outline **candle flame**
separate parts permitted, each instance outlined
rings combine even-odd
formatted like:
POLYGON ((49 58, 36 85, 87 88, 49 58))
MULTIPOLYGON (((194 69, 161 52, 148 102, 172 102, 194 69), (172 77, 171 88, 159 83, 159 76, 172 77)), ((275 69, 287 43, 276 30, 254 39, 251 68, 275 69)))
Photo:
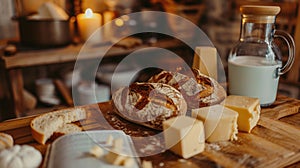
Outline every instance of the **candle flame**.
POLYGON ((118 18, 118 19, 115 20, 115 24, 120 27, 124 25, 124 21, 123 20, 118 18))
POLYGON ((93 14, 93 13, 92 9, 88 8, 85 10, 85 16, 88 18, 92 18, 93 14))

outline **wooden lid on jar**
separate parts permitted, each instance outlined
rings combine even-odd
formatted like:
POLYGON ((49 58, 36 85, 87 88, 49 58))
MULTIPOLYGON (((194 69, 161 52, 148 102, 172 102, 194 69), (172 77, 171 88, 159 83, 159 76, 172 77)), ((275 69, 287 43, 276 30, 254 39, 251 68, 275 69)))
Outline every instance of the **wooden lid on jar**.
POLYGON ((278 6, 266 6, 250 5, 244 5, 240 7, 240 10, 242 14, 249 15, 264 15, 273 16, 277 15, 280 11, 280 7, 278 6))
POLYGON ((242 15, 245 19, 245 21, 260 23, 273 23, 275 22, 275 18, 276 16, 280 11, 281 10, 279 6, 268 6, 250 5, 244 5, 240 7, 240 10, 242 15))

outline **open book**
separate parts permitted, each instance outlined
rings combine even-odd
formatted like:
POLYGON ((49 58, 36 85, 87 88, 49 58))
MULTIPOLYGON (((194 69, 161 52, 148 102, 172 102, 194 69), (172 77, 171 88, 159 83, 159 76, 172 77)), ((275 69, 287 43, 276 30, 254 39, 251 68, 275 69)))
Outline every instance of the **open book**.
POLYGON ((119 167, 117 168, 123 167, 111 164, 106 161, 104 157, 99 158, 95 157, 90 154, 90 150, 96 145, 103 149, 103 156, 110 152, 112 147, 106 143, 109 137, 111 137, 114 139, 122 139, 123 143, 122 152, 118 153, 121 155, 124 155, 132 158, 134 162, 130 167, 137 168, 139 167, 139 160, 136 155, 131 138, 122 131, 112 130, 101 130, 97 131, 86 131, 78 133, 66 135, 61 137, 54 141, 49 150, 48 154, 48 158, 45 163, 43 167, 52 168, 86 168, 105 167, 112 168, 119 167))

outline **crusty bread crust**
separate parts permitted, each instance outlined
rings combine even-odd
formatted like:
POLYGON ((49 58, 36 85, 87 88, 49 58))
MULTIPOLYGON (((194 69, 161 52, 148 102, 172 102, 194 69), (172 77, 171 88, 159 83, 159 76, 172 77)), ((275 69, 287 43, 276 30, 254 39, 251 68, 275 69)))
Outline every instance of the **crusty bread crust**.
POLYGON ((154 82, 167 84, 175 88, 181 92, 186 101, 188 105, 188 109, 192 109, 217 104, 224 100, 226 96, 226 92, 224 88, 214 79, 203 74, 197 69, 192 69, 191 71, 187 71, 181 70, 177 72, 165 71, 161 71, 160 73, 153 76, 147 82, 154 82))
POLYGON ((117 114, 129 121, 155 129, 162 130, 162 122, 172 117, 180 115, 185 115, 187 110, 187 105, 181 93, 174 88, 168 85, 159 83, 134 83, 127 87, 123 87, 114 92, 112 96, 113 103, 116 110, 115 111, 117 114))
POLYGON ((32 136, 35 140, 41 144, 45 144, 46 142, 51 136, 57 130, 65 124, 73 122, 80 120, 86 119, 86 113, 85 109, 78 107, 80 108, 69 108, 46 113, 34 118, 31 122, 30 127, 31 125, 31 130, 32 136))
POLYGON ((37 142, 41 144, 45 144, 45 139, 46 139, 43 133, 37 131, 31 127, 31 132, 32 136, 37 142))

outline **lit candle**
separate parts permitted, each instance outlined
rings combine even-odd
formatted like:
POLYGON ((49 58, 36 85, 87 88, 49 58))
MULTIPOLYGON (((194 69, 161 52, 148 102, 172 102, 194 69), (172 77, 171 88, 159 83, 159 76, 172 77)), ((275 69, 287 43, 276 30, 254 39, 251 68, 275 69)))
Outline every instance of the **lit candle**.
POLYGON ((78 14, 77 17, 78 27, 80 36, 82 40, 86 41, 89 37, 93 34, 93 36, 93 38, 92 39, 100 41, 101 35, 99 31, 95 34, 94 34, 93 33, 101 26, 101 15, 97 13, 93 13, 93 12, 89 7, 85 12, 84 14, 78 14))

